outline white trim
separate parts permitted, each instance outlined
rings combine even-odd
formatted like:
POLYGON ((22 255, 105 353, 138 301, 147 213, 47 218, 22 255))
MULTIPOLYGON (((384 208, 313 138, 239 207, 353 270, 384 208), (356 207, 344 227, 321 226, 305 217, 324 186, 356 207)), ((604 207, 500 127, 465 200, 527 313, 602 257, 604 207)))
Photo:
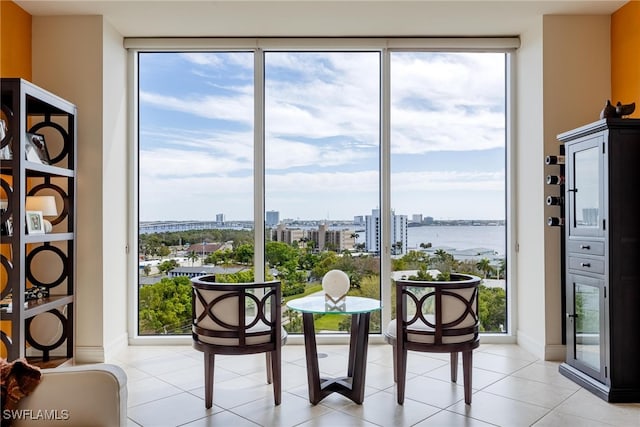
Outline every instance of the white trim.
POLYGON ((87 346, 77 346, 75 349, 74 364, 99 363, 104 363, 106 359, 105 358, 105 352, 103 347, 87 346))
POLYGON ((254 166, 253 170, 254 192, 253 196, 254 210, 254 277, 256 281, 264 281, 265 277, 264 265, 266 265, 265 252, 265 149, 265 124, 264 107, 265 87, 264 64, 264 53, 261 49, 257 49, 254 53, 254 166))
POLYGON ((391 320, 391 276, 391 259, 390 255, 391 235, 391 182, 391 105, 391 57, 388 49, 382 50, 380 69, 381 73, 380 80, 380 163, 379 171, 380 217, 380 233, 381 237, 380 246, 380 269, 380 292, 382 305, 381 324, 384 333, 384 328, 391 320))
POLYGON ((138 70, 137 51, 128 51, 128 85, 130 89, 128 95, 128 104, 134 108, 129 108, 128 121, 129 154, 128 174, 129 182, 129 193, 128 198, 129 204, 132 208, 128 210, 128 253, 127 280, 129 284, 127 292, 128 296, 126 310, 128 314, 128 331, 129 337, 136 337, 138 333, 138 287, 139 273, 138 250, 139 219, 138 200, 139 181, 138 176, 138 158, 139 152, 138 129, 138 70))
POLYGON ((517 99, 516 94, 517 80, 515 52, 510 52, 506 57, 505 71, 506 89, 505 99, 506 103, 506 158, 505 170, 506 186, 505 190, 506 204, 505 208, 506 228, 506 266, 507 270, 506 281, 507 305, 507 334, 515 336, 517 328, 517 308, 515 303, 517 299, 517 288, 514 284, 517 276, 517 258, 516 254, 517 234, 517 227, 515 210, 517 205, 516 201, 517 177, 514 168, 516 164, 517 147, 516 140, 516 116, 514 112, 517 99))
MULTIPOLYGON (((506 54, 506 84, 505 93, 506 109, 505 172, 507 272, 507 335, 482 335, 483 342, 515 343, 516 291, 513 281, 516 277, 516 246, 517 240, 515 219, 516 193, 515 176, 511 166, 515 164, 515 115, 511 109, 516 104, 515 85, 515 50, 521 45, 518 37, 475 38, 375 38, 128 38, 124 40, 124 47, 129 49, 129 85, 131 89, 129 102, 136 107, 131 109, 129 133, 132 143, 130 175, 131 188, 130 203, 137 208, 130 210, 130 258, 129 277, 130 283, 138 284, 137 239, 138 226, 137 207, 137 166, 138 162, 137 119, 137 53, 141 51, 201 51, 205 50, 227 52, 242 50, 254 52, 254 193, 253 197, 255 268, 256 281, 264 279, 264 271, 260 266, 264 265, 265 219, 264 174, 265 170, 264 135, 264 51, 322 50, 327 51, 377 51, 381 52, 380 75, 380 174, 379 179, 381 240, 380 244, 381 262, 381 299, 383 303, 381 325, 383 329, 391 318, 390 289, 391 265, 390 256, 391 203, 390 114, 390 51, 502 52, 506 54)), ((128 304, 130 344, 168 344, 175 341, 184 343, 192 341, 190 336, 138 336, 137 288, 131 285, 128 304)), ((318 336, 318 343, 346 343, 347 335, 318 336)), ((371 335, 371 341, 383 338, 379 335, 371 335)), ((297 341, 297 337, 290 335, 289 342, 297 341)))
POLYGON ((114 358, 124 350, 126 349, 129 343, 128 338, 128 334, 123 333, 106 345, 104 349, 104 360, 101 362, 106 362, 114 358))
POLYGON ((285 37, 271 38, 234 37, 228 38, 205 37, 199 38, 125 38, 123 44, 126 49, 134 49, 160 51, 213 49, 220 50, 253 50, 259 48, 266 50, 282 50, 311 49, 333 50, 338 49, 380 49, 384 48, 401 49, 431 49, 451 51, 469 51, 498 52, 520 48, 520 37, 512 37, 434 37, 413 37, 409 38, 399 37, 372 37, 368 38, 358 37, 332 38, 328 37, 294 38, 285 37))
POLYGON ((559 344, 552 344, 546 346, 544 352, 544 361, 566 361, 566 346, 559 344))
POLYGON ((387 39, 387 46, 393 49, 397 48, 411 50, 423 48, 427 45, 429 49, 452 51, 456 51, 501 52, 508 50, 520 48, 520 41, 519 37, 491 37, 477 38, 473 37, 469 38, 449 37, 444 38, 393 38, 387 39))
MULTIPOLYGON (((180 345, 192 345, 193 341, 191 335, 174 335, 172 336, 143 336, 129 339, 129 345, 167 346, 180 345)), ((349 341, 349 334, 316 334, 316 340, 318 345, 347 345, 349 341)), ((517 344, 515 336, 499 334, 481 334, 480 338, 481 344, 517 344)), ((289 334, 287 338, 287 345, 304 345, 304 336, 301 334, 289 334)), ((379 334, 371 334, 369 337, 369 345, 388 345, 385 340, 383 335, 379 334)))
POLYGON ((545 354, 543 354, 544 350, 542 350, 544 347, 543 343, 539 342, 532 337, 524 333, 520 330, 518 330, 517 337, 517 344, 524 349, 533 355, 545 361, 545 354))

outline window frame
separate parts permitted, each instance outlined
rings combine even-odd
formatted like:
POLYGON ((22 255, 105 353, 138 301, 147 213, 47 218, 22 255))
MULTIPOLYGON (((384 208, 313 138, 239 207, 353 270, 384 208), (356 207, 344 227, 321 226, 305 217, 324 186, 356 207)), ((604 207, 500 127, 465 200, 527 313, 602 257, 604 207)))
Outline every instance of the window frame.
MULTIPOLYGON (((390 239, 391 217, 391 195, 390 100, 391 92, 390 65, 392 52, 495 52, 506 54, 505 68, 505 205, 506 237, 505 253, 507 264, 506 291, 507 295, 507 333, 481 334, 484 343, 515 343, 517 326, 515 322, 517 310, 514 281, 516 277, 515 200, 515 178, 512 167, 515 162, 515 85, 516 79, 515 56, 521 41, 516 37, 492 38, 195 38, 126 38, 123 46, 128 49, 128 103, 130 107, 128 132, 130 152, 129 175, 129 209, 128 304, 128 331, 130 344, 186 344, 191 342, 191 336, 138 336, 138 261, 137 257, 139 184, 138 175, 139 154, 138 133, 138 54, 142 52, 253 52, 254 56, 254 244, 255 260, 264 260, 265 224, 265 171, 264 52, 309 51, 368 51, 381 53, 380 80, 380 164, 379 171, 381 251, 381 300, 385 301, 389 287, 383 286, 383 279, 391 277, 390 239)), ((324 334, 318 338, 319 344, 348 343, 348 335, 324 334)), ((391 320, 391 306, 383 304, 381 325, 386 325, 391 320)), ((382 333, 370 335, 371 344, 384 342, 382 333)), ((303 336, 290 335, 289 342, 302 344, 303 336)), ((264 280, 264 270, 255 268, 256 280, 264 280)), ((255 266, 261 261, 254 261, 255 266)))

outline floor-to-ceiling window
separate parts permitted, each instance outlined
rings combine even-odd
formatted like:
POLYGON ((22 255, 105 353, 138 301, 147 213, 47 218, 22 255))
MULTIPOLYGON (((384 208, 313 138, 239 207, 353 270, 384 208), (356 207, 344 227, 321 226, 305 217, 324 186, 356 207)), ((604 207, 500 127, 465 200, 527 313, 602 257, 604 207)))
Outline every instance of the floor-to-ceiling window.
POLYGON ((485 279, 480 287, 480 325, 483 332, 504 332, 506 328, 506 137, 506 53, 468 53, 399 51, 390 54, 390 126, 392 233, 392 278, 437 278, 452 272, 472 273, 485 279))
MULTIPOLYGON (((508 186, 508 51, 458 52, 404 47, 398 39, 390 49, 375 40, 336 42, 337 48, 325 39, 321 48, 291 40, 270 48, 265 40, 260 48, 215 47, 205 51, 135 49, 137 110, 138 168, 138 266, 136 332, 140 335, 187 334, 190 318, 189 277, 209 273, 235 280, 276 277, 282 281, 285 300, 320 291, 322 275, 334 267, 349 273, 353 293, 382 299, 385 308, 373 321, 371 333, 380 333, 391 316, 392 279, 416 274, 458 271, 480 275, 485 279, 481 293, 481 323, 484 332, 507 332, 508 186)), ((317 321, 316 330, 343 332, 349 322, 328 316, 317 321)), ((293 333, 301 331, 298 317, 285 311, 285 326, 293 333)))
POLYGON ((138 209, 139 225, 138 256, 139 272, 138 295, 138 331, 139 335, 182 334, 190 332, 191 310, 190 276, 206 273, 234 273, 251 267, 253 263, 253 117, 254 85, 252 52, 140 52, 138 56, 138 209))
MULTIPOLYGON (((276 271, 282 283, 285 300, 322 291, 321 281, 325 273, 335 268, 348 273, 353 294, 380 299, 380 259, 375 247, 366 247, 364 217, 380 206, 380 52, 265 52, 265 97, 264 101, 265 123, 265 205, 267 212, 277 213, 277 220, 267 222, 266 251, 267 265, 276 271), (290 257, 282 257, 283 247, 291 247, 290 257)), ((316 328, 325 332, 346 332, 350 326, 350 317, 342 315, 317 315, 316 328)), ((301 332, 301 314, 287 309, 282 320, 289 332, 301 332)), ((374 314, 371 331, 380 332, 380 315, 374 314)))

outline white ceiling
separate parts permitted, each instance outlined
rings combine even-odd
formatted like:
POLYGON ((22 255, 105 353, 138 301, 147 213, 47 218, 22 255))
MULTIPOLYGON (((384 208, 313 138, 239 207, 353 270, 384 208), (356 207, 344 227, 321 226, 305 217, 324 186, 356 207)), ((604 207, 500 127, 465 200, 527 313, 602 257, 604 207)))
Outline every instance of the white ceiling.
POLYGON ((604 14, 609 15, 627 2, 608 0, 594 1, 536 1, 514 0, 508 1, 450 0, 446 1, 416 0, 411 1, 389 0, 366 1, 292 0, 179 1, 137 0, 132 1, 68 0, 16 0, 17 4, 33 16, 60 15, 102 15, 125 37, 178 37, 285 36, 505 36, 518 35, 537 19, 546 14, 565 15, 604 14))

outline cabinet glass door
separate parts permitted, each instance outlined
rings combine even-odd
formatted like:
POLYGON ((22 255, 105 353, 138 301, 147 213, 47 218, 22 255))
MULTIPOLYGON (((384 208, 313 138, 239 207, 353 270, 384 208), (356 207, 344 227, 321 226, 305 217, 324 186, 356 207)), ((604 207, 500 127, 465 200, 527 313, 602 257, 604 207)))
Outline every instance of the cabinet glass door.
POLYGON ((600 381, 604 381, 605 349, 603 345, 605 332, 604 323, 604 281, 597 279, 575 275, 570 275, 568 324, 567 361, 600 381))
POLYGON ((571 145, 568 149, 570 158, 568 174, 568 184, 567 188, 569 205, 569 234, 579 236, 599 236, 603 234, 602 221, 603 217, 602 202, 602 165, 601 138, 595 138, 571 145))

